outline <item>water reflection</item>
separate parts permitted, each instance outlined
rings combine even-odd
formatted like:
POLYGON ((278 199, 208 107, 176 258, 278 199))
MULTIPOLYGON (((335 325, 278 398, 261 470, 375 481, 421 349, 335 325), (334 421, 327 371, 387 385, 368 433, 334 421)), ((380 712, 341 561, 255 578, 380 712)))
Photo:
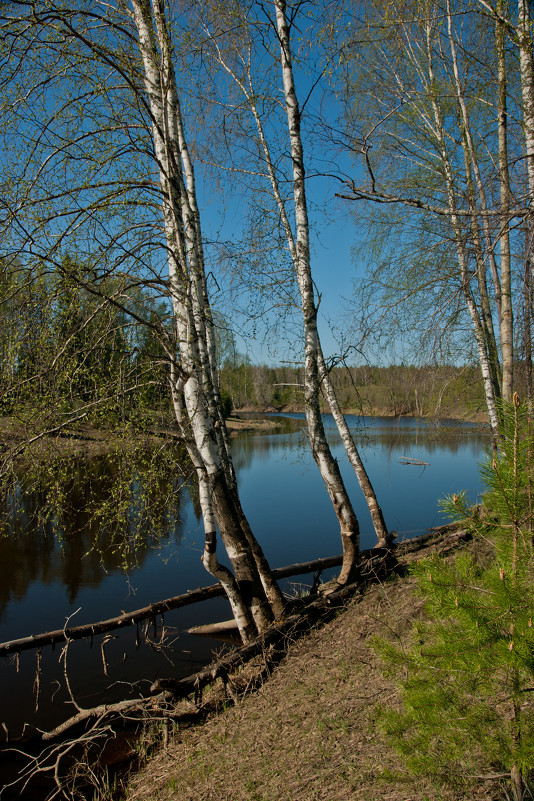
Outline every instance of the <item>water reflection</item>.
MULTIPOLYGON (((426 528, 445 522, 438 509, 438 498, 466 489, 473 502, 477 500, 480 489, 477 466, 489 444, 488 433, 478 426, 445 421, 441 424, 410 418, 358 418, 349 416, 348 420, 380 502, 389 528, 396 528, 404 537, 413 536, 426 528), (405 465, 402 456, 427 462, 429 466, 405 465)), ((233 444, 233 453, 242 465, 239 480, 244 508, 268 557, 275 566, 340 552, 339 529, 322 481, 310 455, 306 437, 304 416, 298 413, 290 415, 298 429, 290 433, 256 436, 243 441, 238 437, 233 444), (246 456, 253 457, 248 467, 246 456)), ((370 547, 375 541, 370 515, 346 456, 332 417, 325 415, 325 426, 329 443, 339 463, 360 523, 362 547, 370 547)))
MULTIPOLYGON (((0 641, 61 627, 68 617, 74 625, 106 618, 211 582, 200 561, 203 539, 197 496, 187 482, 187 464, 180 453, 170 448, 152 452, 73 460, 65 466, 49 463, 19 475, 0 508, 3 535, 0 539, 0 641)), ((302 415, 294 415, 274 434, 242 432, 231 442, 244 509, 272 567, 340 553, 339 528, 323 483, 311 458, 302 415)), ((437 498, 466 488, 474 501, 480 489, 477 466, 489 438, 474 427, 447 424, 437 427, 417 420, 349 419, 389 526, 407 537, 440 522, 437 498), (417 458, 430 463, 429 468, 401 465, 401 456, 417 458)), ((165 616, 165 627, 175 641, 171 653, 161 654, 151 647, 137 648, 135 627, 108 643, 109 677, 102 673, 99 641, 74 643, 68 648, 75 694, 91 705, 112 685, 110 697, 123 692, 124 683, 149 682, 160 675, 185 675, 208 660, 220 643, 183 634, 189 626, 228 617, 227 604, 222 600, 187 608, 165 616)), ((65 717, 65 693, 56 689, 62 679, 57 654, 49 648, 43 649, 43 696, 38 714, 34 712, 31 688, 34 676, 35 653, 22 654, 19 674, 8 660, 0 660, 0 680, 4 689, 0 718, 16 728, 24 720, 46 728, 65 717)), ((328 437, 349 489, 361 526, 363 548, 375 542, 370 518, 332 420, 325 416, 328 437)))
MULTIPOLYGON (((346 418, 358 448, 364 452, 374 447, 389 457, 394 457, 399 448, 410 449, 415 459, 413 450, 422 446, 427 454, 441 453, 443 449, 452 454, 465 453, 466 446, 475 457, 481 457, 483 449, 489 445, 488 433, 484 427, 478 425, 447 420, 439 421, 428 421, 415 418, 373 418, 348 415, 346 418)), ((283 454, 289 454, 294 462, 308 457, 308 441, 305 418, 302 413, 288 413, 287 421, 291 424, 284 431, 271 434, 246 432, 232 440, 232 454, 237 470, 249 468, 252 462, 267 461, 283 454)), ((331 415, 324 415, 325 429, 330 447, 336 451, 343 450, 341 437, 331 415)), ((273 415, 279 420, 287 419, 281 414, 273 415)))
POLYGON ((0 622, 9 603, 22 599, 36 581, 44 587, 59 584, 65 588, 68 603, 73 604, 82 588, 97 589, 109 574, 142 569, 148 555, 170 541, 179 544, 183 533, 182 509, 185 502, 198 513, 198 498, 186 481, 187 469, 183 458, 159 456, 156 463, 153 454, 137 453, 134 458, 129 454, 77 459, 41 465, 35 489, 31 483, 36 473, 23 472, 5 494, 0 510, 2 533, 0 537, 0 622))
MULTIPOLYGON (((118 454, 39 465, 21 474, 0 505, 0 624, 10 607, 10 623, 16 616, 16 605, 37 588, 63 588, 56 604, 71 610, 83 592, 87 599, 115 574, 133 575, 137 585, 146 575, 157 576, 166 560, 196 566, 187 568, 186 587, 181 582, 170 595, 210 581, 197 564, 202 546, 198 497, 187 480, 188 465, 181 452, 168 447, 155 453, 118 454)), ((322 482, 310 456, 303 414, 294 414, 280 419, 283 429, 271 434, 244 431, 232 440, 232 450, 245 510, 256 534, 275 566, 338 552, 337 525, 322 482)), ((359 418, 352 416, 348 419, 390 526, 407 532, 442 522, 436 519, 438 497, 465 488, 475 494, 478 489, 477 464, 488 444, 487 435, 477 427, 445 421, 439 425, 408 418, 359 418), (430 463, 420 470, 401 463, 403 457, 430 463)), ((362 526, 364 546, 372 544, 373 535, 366 507, 346 459, 333 419, 326 414, 325 425, 332 450, 339 461, 362 526)), ((146 589, 148 602, 165 596, 156 585, 146 589)), ((129 608, 141 605, 132 599, 129 608)), ((120 610, 110 609, 107 617, 120 610)))

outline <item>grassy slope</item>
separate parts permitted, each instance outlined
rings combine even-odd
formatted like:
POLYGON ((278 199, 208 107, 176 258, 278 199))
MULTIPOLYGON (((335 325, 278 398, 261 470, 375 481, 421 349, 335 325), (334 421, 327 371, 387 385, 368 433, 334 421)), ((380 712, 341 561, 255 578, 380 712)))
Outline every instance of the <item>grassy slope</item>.
MULTIPOLYGON (((374 636, 408 636, 413 619, 422 613, 420 600, 414 593, 414 579, 402 578, 371 589, 360 602, 354 602, 333 621, 292 645, 286 658, 257 692, 246 692, 236 705, 221 709, 202 726, 179 730, 166 749, 159 752, 134 779, 128 790, 127 799, 190 801, 341 801, 352 799, 364 801, 486 801, 502 798, 499 787, 475 778, 470 786, 443 786, 427 778, 408 778, 394 751, 375 726, 377 705, 398 703, 396 687, 384 676, 382 664, 370 646, 374 636)), ((240 680, 246 685, 246 670, 240 680)))

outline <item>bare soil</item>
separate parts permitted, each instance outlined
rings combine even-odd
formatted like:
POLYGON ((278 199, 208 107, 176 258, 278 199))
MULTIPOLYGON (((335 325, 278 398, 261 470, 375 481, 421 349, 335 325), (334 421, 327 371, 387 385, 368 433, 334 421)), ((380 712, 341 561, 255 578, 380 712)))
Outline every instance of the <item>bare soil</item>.
MULTIPOLYGON (((0 417, 0 449, 4 455, 12 454, 12 458, 20 458, 31 451, 32 458, 53 458, 60 455, 91 456, 132 449, 148 448, 157 444, 164 438, 178 437, 177 432, 168 421, 154 421, 154 425, 141 433, 124 427, 100 428, 80 421, 73 426, 56 429, 50 428, 46 420, 26 422, 12 417, 0 417)), ((276 419, 254 418, 241 418, 232 415, 227 421, 227 426, 231 434, 247 430, 270 432, 276 431, 281 425, 276 419)))
POLYGON ((397 687, 385 674, 383 664, 372 648, 374 637, 408 638, 414 620, 422 614, 422 602, 415 591, 415 580, 409 576, 371 587, 362 598, 354 600, 332 621, 289 646, 287 656, 255 690, 262 659, 245 667, 233 681, 233 697, 240 687, 237 703, 231 703, 217 683, 204 703, 219 707, 202 725, 177 727, 166 748, 161 748, 132 779, 126 794, 128 801, 316 801, 468 801, 497 801, 506 797, 499 784, 475 778, 461 784, 450 781, 445 785, 430 777, 409 777, 397 755, 376 724, 379 706, 399 704, 397 687))

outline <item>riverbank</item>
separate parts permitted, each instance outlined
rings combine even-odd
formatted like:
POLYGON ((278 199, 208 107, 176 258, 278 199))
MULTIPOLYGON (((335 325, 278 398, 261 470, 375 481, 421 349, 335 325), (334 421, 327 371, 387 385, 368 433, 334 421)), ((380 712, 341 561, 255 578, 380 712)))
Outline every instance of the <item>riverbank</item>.
MULTIPOLYGON (((12 417, 0 417, 0 448, 6 457, 16 458, 24 458, 24 453, 30 449, 33 456, 43 458, 63 455, 82 456, 96 456, 116 452, 122 452, 134 449, 138 450, 160 445, 162 440, 178 439, 178 434, 171 420, 155 419, 153 424, 139 429, 132 426, 114 426, 110 428, 100 427, 83 422, 64 426, 51 427, 44 421, 39 425, 34 419, 27 423, 12 417)), ((251 415, 242 418, 238 415, 231 415, 226 422, 230 435, 243 431, 256 431, 272 433, 281 427, 281 423, 274 418, 258 417, 251 415)))
MULTIPOLYGON (((161 440, 179 438, 172 419, 157 415, 152 424, 139 428, 127 425, 106 428, 82 421, 67 426, 50 427, 44 419, 40 425, 34 418, 28 422, 9 416, 0 417, 0 448, 8 459, 23 457, 25 452, 31 448, 32 456, 43 458, 64 455, 96 456, 112 452, 122 452, 134 449, 138 450, 161 444, 161 440)), ((272 434, 283 427, 283 422, 272 415, 275 409, 247 407, 236 411, 225 421, 231 436, 244 431, 254 431, 272 434)), ((487 423, 487 416, 479 414, 456 420, 483 424, 487 423)), ((302 413, 302 409, 291 406, 281 409, 280 414, 302 413)), ((394 419, 394 415, 383 413, 378 410, 373 415, 394 419)), ((358 411, 349 411, 344 413, 359 415, 358 411)))
POLYGON ((240 693, 237 702, 233 705, 216 686, 204 703, 218 708, 201 726, 180 727, 168 743, 133 778, 126 792, 127 801, 320 801, 376 801, 495 801, 504 796, 497 783, 474 777, 463 784, 439 782, 428 777, 409 778, 399 758, 376 725, 380 705, 391 707, 399 702, 398 691, 372 647, 374 637, 407 638, 414 621, 423 614, 414 578, 404 577, 370 588, 362 598, 353 600, 336 618, 290 646, 287 656, 258 689, 253 689, 262 660, 248 666, 234 679, 232 694, 240 693))
MULTIPOLYGON (((382 417, 392 419, 410 417, 427 420, 440 419, 450 420, 480 424, 488 424, 488 416, 486 411, 471 411, 462 413, 458 410, 456 414, 449 416, 445 415, 436 417, 437 416, 427 414, 417 415, 409 413, 395 414, 387 407, 375 407, 370 410, 362 411, 361 407, 355 408, 346 408, 343 413, 346 415, 352 415, 358 417, 382 417)), ((304 413, 305 411, 303 405, 293 404, 288 404, 279 408, 254 406, 250 405, 234 410, 234 414, 238 417, 242 414, 249 415, 260 414, 258 415, 304 413)), ((322 413, 328 413, 328 409, 324 409, 322 413)))

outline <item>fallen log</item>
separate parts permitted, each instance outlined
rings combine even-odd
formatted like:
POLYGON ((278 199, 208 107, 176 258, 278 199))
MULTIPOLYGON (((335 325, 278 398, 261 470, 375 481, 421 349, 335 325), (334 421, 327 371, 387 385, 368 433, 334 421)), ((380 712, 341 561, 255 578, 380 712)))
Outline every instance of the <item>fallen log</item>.
MULTIPOLYGON (((415 552, 435 543, 445 547, 459 543, 470 538, 468 531, 459 529, 458 524, 447 524, 427 531, 419 537, 396 544, 389 548, 374 548, 363 552, 358 577, 354 582, 309 600, 299 599, 295 601, 296 611, 279 623, 274 624, 262 635, 246 645, 236 648, 197 672, 181 679, 163 678, 156 680, 150 687, 151 696, 82 710, 51 731, 42 733, 42 740, 51 740, 89 719, 135 711, 148 711, 152 703, 161 715, 173 717, 172 709, 161 710, 159 704, 172 706, 172 702, 194 694, 197 700, 205 687, 220 678, 226 681, 230 673, 256 655, 263 653, 267 663, 274 653, 282 653, 276 647, 283 643, 282 654, 287 644, 308 631, 312 625, 326 622, 342 608, 347 601, 362 593, 370 584, 386 579, 399 565, 397 557, 405 553, 415 552)), ((304 563, 300 566, 321 563, 329 560, 315 560, 314 563, 304 563)), ((279 570, 287 571, 294 565, 279 570)), ((341 557, 332 557, 335 561, 341 557)))
MULTIPOLYGON (((127 627, 144 620, 156 617, 167 612, 209 599, 224 596, 224 591, 221 585, 217 584, 196 589, 105 620, 77 626, 71 626, 0 643, 0 656, 5 656, 46 645, 80 639, 127 627)), ((278 579, 320 571, 342 565, 342 555, 338 555, 273 569, 273 576, 278 579)), ((421 536, 388 546, 400 553, 411 552, 427 546, 432 539, 438 540, 445 532, 457 529, 457 524, 449 524, 428 530, 421 536)), ((361 555, 364 560, 372 553, 380 549, 363 550, 361 555)))
MULTIPOLYGON (((362 552, 362 561, 360 565, 358 579, 352 583, 332 590, 306 603, 305 599, 300 600, 299 609, 280 623, 272 625, 263 635, 247 645, 235 648, 228 654, 196 673, 178 680, 171 678, 156 680, 151 687, 152 693, 170 692, 176 699, 183 698, 193 693, 198 695, 206 685, 221 677, 225 677, 240 664, 291 636, 291 640, 318 622, 325 622, 337 612, 347 600, 358 594, 362 594, 367 586, 390 575, 399 565, 397 557, 405 553, 415 552, 429 546, 434 542, 446 547, 470 539, 470 534, 465 530, 458 530, 458 524, 454 523, 432 528, 419 537, 396 544, 389 548, 375 548, 362 552)), ((224 621, 223 627, 229 627, 234 621, 224 621)))
MULTIPOLYGON (((166 612, 180 608, 212 598, 224 596, 224 591, 220 583, 196 589, 180 595, 151 604, 145 607, 104 620, 78 626, 72 626, 12 640, 0 643, 0 657, 45 645, 79 639, 130 626, 138 622, 155 617, 166 612)), ((305 562, 274 569, 273 573, 276 579, 322 570, 341 565, 342 555, 305 562)))
POLYGON ((101 621, 73 627, 69 627, 0 643, 0 656, 2 656, 45 645, 79 639, 133 625, 134 623, 151 618, 169 611, 208 599, 224 595, 224 589, 219 585, 212 585, 191 591, 182 595, 176 596, 118 616, 101 621))
POLYGON ((157 704, 171 700, 172 694, 163 692, 158 695, 154 696, 148 698, 144 697, 119 701, 115 703, 103 704, 96 707, 81 710, 75 715, 65 721, 49 732, 43 732, 41 737, 43 741, 50 741, 62 735, 68 730, 85 722, 93 718, 99 718, 102 720, 112 715, 119 716, 132 713, 135 711, 146 711, 147 707, 157 708, 157 704))
POLYGON ((416 538, 399 543, 397 547, 397 552, 400 555, 405 555, 416 552, 428 547, 433 543, 446 546, 455 542, 466 541, 470 539, 471 535, 467 530, 460 528, 458 524, 454 523, 433 528, 416 538))
MULTIPOLYGON (((371 582, 389 575, 396 560, 391 551, 377 549, 362 567, 358 580, 327 595, 322 595, 307 603, 303 600, 298 612, 273 625, 263 634, 250 643, 235 649, 196 673, 180 679, 164 678, 156 680, 150 687, 151 697, 129 700, 82 710, 49 732, 43 732, 42 739, 48 741, 60 736, 70 729, 92 718, 101 718, 114 714, 119 715, 136 710, 149 711, 151 702, 156 704, 158 714, 162 714, 157 705, 168 702, 171 697, 175 701, 193 694, 198 698, 204 688, 218 678, 226 679, 233 670, 259 653, 271 652, 279 643, 284 643, 284 652, 287 643, 306 632, 317 622, 325 622, 336 614, 351 597, 360 592, 371 582)), ((168 715, 173 713, 163 712, 168 715)))
POLYGON ((401 456, 398 462, 402 465, 428 466, 431 464, 420 459, 402 456, 401 456))
POLYGON ((360 567, 360 574, 357 580, 348 585, 342 586, 324 595, 320 595, 299 608, 296 612, 279 623, 274 624, 262 635, 250 643, 233 650, 197 673, 177 680, 170 678, 156 680, 151 687, 152 693, 171 692, 175 698, 182 698, 193 693, 197 694, 208 684, 220 677, 225 677, 239 664, 287 639, 290 634, 291 642, 297 636, 309 630, 311 625, 321 622, 325 622, 337 613, 347 601, 357 594, 361 595, 368 585, 389 575, 398 563, 393 551, 384 549, 371 549, 368 557, 360 567))
POLYGON ((199 625, 186 629, 185 633, 197 636, 213 638, 226 642, 239 642, 240 637, 235 619, 231 619, 220 622, 199 625))

